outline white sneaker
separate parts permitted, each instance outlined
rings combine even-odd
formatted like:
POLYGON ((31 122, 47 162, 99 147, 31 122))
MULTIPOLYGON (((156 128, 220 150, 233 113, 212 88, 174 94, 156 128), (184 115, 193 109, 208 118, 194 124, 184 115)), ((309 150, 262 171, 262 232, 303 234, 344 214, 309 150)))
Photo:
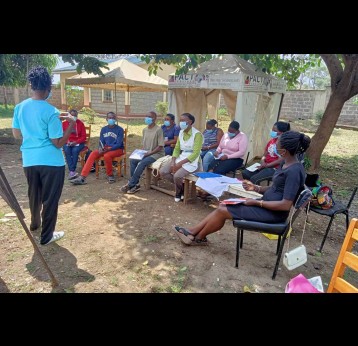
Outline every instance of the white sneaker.
POLYGON ((181 200, 181 198, 175 197, 174 200, 176 202, 180 202, 181 200))
POLYGON ((58 231, 60 232, 54 232, 52 237, 50 241, 48 243, 44 244, 41 245, 47 245, 53 242, 55 242, 62 238, 64 236, 64 232, 62 231, 58 231))

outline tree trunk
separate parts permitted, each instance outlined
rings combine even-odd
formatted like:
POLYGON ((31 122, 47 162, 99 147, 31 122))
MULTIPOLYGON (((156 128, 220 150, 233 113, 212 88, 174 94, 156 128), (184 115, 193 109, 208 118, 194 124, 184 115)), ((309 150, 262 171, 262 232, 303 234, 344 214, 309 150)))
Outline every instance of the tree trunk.
POLYGON ((345 101, 344 97, 337 92, 333 92, 331 95, 319 126, 316 132, 312 138, 310 146, 307 152, 307 156, 308 156, 311 162, 311 166, 310 170, 317 170, 320 166, 320 158, 324 149, 328 142, 336 124, 340 115, 342 109, 344 105, 345 101))
POLYGON ((8 104, 7 95, 6 86, 3 87, 4 93, 4 101, 5 109, 8 109, 8 104))

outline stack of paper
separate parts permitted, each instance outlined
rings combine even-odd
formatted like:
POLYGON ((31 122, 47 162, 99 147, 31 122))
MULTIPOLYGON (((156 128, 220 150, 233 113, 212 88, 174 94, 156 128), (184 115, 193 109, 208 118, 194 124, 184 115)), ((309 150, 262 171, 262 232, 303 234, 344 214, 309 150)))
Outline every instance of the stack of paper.
POLYGON ((144 156, 148 151, 139 149, 135 149, 129 157, 129 159, 131 159, 142 160, 144 156))
POLYGON ((254 163, 254 164, 246 168, 246 170, 251 171, 249 172, 253 172, 256 171, 259 166, 261 166, 261 164, 259 163, 254 163))

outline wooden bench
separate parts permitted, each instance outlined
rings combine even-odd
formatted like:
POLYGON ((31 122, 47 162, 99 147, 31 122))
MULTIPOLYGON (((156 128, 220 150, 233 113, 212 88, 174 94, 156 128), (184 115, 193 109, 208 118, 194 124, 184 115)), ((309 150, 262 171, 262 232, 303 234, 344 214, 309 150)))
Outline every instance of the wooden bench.
MULTIPOLYGON (((185 205, 191 201, 196 200, 196 186, 195 184, 198 179, 198 177, 193 174, 190 174, 185 177, 184 182, 184 201, 183 201, 185 205)), ((152 175, 152 170, 151 165, 146 167, 145 174, 145 184, 146 190, 153 189, 167 194, 171 196, 175 197, 175 191, 166 189, 158 186, 158 178, 152 175)), ((247 191, 243 188, 241 184, 230 184, 229 187, 228 192, 241 197, 252 198, 259 198, 263 195, 257 193, 253 191, 247 191)))

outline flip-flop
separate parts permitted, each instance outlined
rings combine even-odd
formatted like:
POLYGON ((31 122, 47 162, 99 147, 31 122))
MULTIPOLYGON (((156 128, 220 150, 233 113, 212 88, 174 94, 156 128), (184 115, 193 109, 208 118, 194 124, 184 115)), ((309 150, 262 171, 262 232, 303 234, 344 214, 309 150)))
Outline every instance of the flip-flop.
POLYGON ((186 229, 182 227, 176 226, 174 226, 174 231, 181 241, 187 245, 192 245, 196 246, 201 245, 208 245, 208 240, 206 237, 203 239, 196 239, 194 235, 186 229), (194 237, 193 239, 190 239, 188 236, 190 235, 194 237))
POLYGON ((174 227, 173 231, 180 240, 187 245, 191 245, 192 241, 193 242, 188 236, 188 235, 192 235, 194 238, 194 235, 189 232, 189 231, 184 228, 178 226, 174 226, 174 227))

